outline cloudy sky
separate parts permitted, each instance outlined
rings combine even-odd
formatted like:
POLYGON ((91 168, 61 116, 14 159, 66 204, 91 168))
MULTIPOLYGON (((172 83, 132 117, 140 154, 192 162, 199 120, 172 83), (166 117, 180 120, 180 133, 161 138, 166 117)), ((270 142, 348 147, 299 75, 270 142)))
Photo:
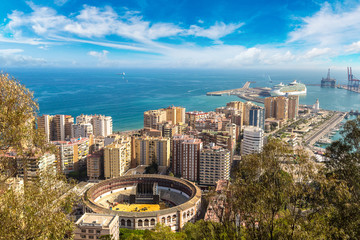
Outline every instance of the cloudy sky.
POLYGON ((122 68, 131 67, 154 68, 311 68, 325 67, 340 68, 348 65, 360 67, 360 1, 331 1, 325 2, 314 0, 255 0, 251 1, 239 0, 80 0, 3 0, 0 4, 0 67, 40 66, 45 67, 113 67, 122 68))

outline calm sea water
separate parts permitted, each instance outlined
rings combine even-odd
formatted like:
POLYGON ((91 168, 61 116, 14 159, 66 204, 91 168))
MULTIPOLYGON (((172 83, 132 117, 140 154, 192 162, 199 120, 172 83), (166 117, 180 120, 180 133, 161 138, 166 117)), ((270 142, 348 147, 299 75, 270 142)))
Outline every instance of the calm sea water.
MULTIPOLYGON (((226 70, 174 70, 104 69, 3 69, 8 73, 15 77, 32 90, 40 105, 40 114, 69 114, 75 116, 82 114, 103 114, 112 116, 115 131, 137 129, 143 127, 143 111, 167 107, 171 105, 186 107, 187 111, 197 110, 208 111, 213 110, 217 107, 224 106, 228 101, 241 100, 235 96, 205 96, 206 92, 226 89, 239 88, 247 81, 255 81, 250 85, 254 87, 271 86, 279 82, 288 83, 294 79, 299 80, 304 83, 318 84, 322 76, 326 76, 326 68, 318 71, 281 71, 269 70, 265 71, 249 70, 244 71, 226 70), (125 77, 116 73, 126 72, 125 77), (273 83, 269 82, 268 74, 272 79, 273 83)), ((341 89, 327 89, 309 85, 307 95, 300 98, 300 104, 313 104, 318 97, 321 108, 345 111, 360 110, 360 94, 354 93, 341 89)), ((342 71, 334 72, 333 76, 345 85, 346 73, 346 68, 342 71)))

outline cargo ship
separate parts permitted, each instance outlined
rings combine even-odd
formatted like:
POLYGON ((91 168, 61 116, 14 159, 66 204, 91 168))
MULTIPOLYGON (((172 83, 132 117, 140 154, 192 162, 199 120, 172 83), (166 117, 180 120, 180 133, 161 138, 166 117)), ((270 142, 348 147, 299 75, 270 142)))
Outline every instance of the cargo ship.
POLYGON ((270 92, 271 96, 277 96, 296 95, 306 95, 307 91, 305 84, 300 83, 295 80, 294 81, 290 83, 287 85, 285 85, 282 83, 275 85, 270 92))

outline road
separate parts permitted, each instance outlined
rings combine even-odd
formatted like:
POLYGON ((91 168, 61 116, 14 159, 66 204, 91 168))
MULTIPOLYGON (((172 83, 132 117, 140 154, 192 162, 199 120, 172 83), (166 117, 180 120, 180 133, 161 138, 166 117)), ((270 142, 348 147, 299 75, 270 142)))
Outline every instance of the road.
POLYGON ((319 127, 310 133, 312 134, 305 138, 305 143, 309 145, 313 145, 314 144, 326 134, 335 128, 344 118, 346 114, 347 113, 338 112, 333 116, 327 121, 326 121, 319 127))

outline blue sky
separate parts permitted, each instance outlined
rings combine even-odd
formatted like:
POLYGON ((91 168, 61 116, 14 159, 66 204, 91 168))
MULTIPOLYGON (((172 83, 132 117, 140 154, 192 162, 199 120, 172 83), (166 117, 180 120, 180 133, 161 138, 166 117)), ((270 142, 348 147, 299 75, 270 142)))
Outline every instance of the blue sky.
POLYGON ((360 1, 330 1, 290 0, 286 1, 200 0, 66 0, 35 0, 31 1, 13 0, 3 0, 0 4, 0 67, 30 67, 34 66, 51 67, 106 67, 127 68, 131 67, 152 68, 264 68, 316 68, 323 67, 342 68, 348 65, 360 68, 360 1))

